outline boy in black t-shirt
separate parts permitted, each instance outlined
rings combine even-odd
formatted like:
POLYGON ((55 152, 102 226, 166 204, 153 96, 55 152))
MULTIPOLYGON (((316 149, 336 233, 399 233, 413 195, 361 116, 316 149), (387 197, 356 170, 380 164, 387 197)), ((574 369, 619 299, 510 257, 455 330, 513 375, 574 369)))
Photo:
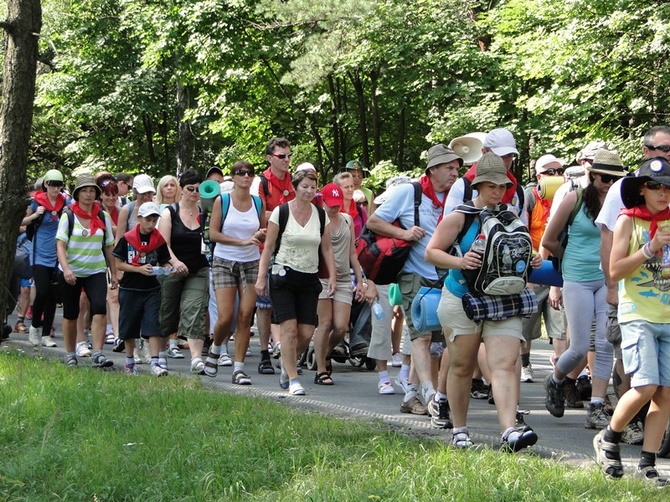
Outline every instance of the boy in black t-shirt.
POLYGON ((117 260, 117 268, 125 273, 119 284, 119 337, 125 344, 126 357, 125 372, 134 375, 138 374, 133 356, 136 343, 142 333, 143 338, 148 339, 151 355, 151 373, 157 377, 168 375, 167 369, 159 365, 159 352, 163 346, 163 335, 160 329, 159 316, 161 296, 159 283, 155 276, 159 265, 169 264, 170 256, 167 244, 156 227, 160 213, 159 206, 151 201, 142 204, 138 211, 139 224, 122 236, 113 251, 113 255, 117 260))

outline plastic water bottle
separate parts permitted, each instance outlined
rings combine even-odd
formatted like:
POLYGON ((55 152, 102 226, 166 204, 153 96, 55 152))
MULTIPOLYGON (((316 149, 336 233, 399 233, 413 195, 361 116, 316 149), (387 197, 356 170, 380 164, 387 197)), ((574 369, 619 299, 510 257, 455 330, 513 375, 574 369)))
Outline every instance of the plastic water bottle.
POLYGON ((475 252, 482 256, 484 255, 486 247, 486 236, 483 234, 479 234, 473 243, 470 249, 475 252))
POLYGON ((376 319, 383 319, 384 317, 384 311, 378 300, 375 300, 372 305, 371 310, 376 319))
POLYGON ((166 276, 172 274, 175 270, 171 267, 166 267, 154 266, 152 269, 152 275, 155 276, 166 276))

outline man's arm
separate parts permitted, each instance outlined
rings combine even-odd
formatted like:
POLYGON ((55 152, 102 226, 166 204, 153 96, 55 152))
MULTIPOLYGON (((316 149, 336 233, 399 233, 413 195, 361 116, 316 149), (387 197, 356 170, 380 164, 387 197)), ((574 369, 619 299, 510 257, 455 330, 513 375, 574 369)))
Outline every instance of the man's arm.
POLYGON ((409 241, 417 241, 425 236, 425 230, 417 226, 413 226, 408 229, 403 229, 388 222, 374 214, 371 215, 366 224, 369 229, 375 234, 386 237, 391 237, 409 241))

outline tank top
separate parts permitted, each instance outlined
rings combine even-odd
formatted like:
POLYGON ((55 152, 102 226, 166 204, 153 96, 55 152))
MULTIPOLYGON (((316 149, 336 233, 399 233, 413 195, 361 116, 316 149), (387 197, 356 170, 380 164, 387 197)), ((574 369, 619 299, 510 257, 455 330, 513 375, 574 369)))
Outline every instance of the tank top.
POLYGON ((200 227, 193 230, 185 226, 179 215, 179 205, 177 202, 175 206, 169 205, 172 221, 172 226, 170 240, 172 250, 176 257, 187 266, 190 275, 195 273, 204 267, 208 267, 208 262, 206 257, 202 252, 202 231, 200 227))

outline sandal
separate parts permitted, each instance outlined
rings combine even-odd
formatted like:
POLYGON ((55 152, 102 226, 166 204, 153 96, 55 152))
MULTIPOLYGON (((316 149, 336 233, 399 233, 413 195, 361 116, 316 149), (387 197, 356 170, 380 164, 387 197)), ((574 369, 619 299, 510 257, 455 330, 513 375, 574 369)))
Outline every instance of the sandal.
POLYGON ((295 396, 303 396, 306 394, 304 389, 300 383, 298 382, 294 382, 296 383, 291 383, 289 389, 289 394, 295 396))
POLYGON ((331 386, 335 384, 334 383, 330 375, 326 372, 321 372, 323 373, 318 373, 316 374, 314 379, 314 383, 318 385, 327 385, 331 386))
POLYGON ((459 431, 453 433, 452 438, 451 446, 456 448, 463 449, 471 448, 474 444, 471 440, 467 431, 464 427, 456 429, 459 431))
POLYGON ((251 380, 249 376, 242 370, 238 370, 233 373, 232 380, 233 383, 239 385, 251 385, 251 380))
POLYGON ((267 375, 271 375, 275 374, 275 371, 272 365, 272 363, 270 359, 264 359, 266 360, 261 360, 261 361, 258 366, 258 373, 260 374, 267 375))
POLYGON ((216 356, 210 353, 206 359, 205 362, 204 372, 206 376, 212 377, 216 377, 218 372, 218 366, 216 356))

